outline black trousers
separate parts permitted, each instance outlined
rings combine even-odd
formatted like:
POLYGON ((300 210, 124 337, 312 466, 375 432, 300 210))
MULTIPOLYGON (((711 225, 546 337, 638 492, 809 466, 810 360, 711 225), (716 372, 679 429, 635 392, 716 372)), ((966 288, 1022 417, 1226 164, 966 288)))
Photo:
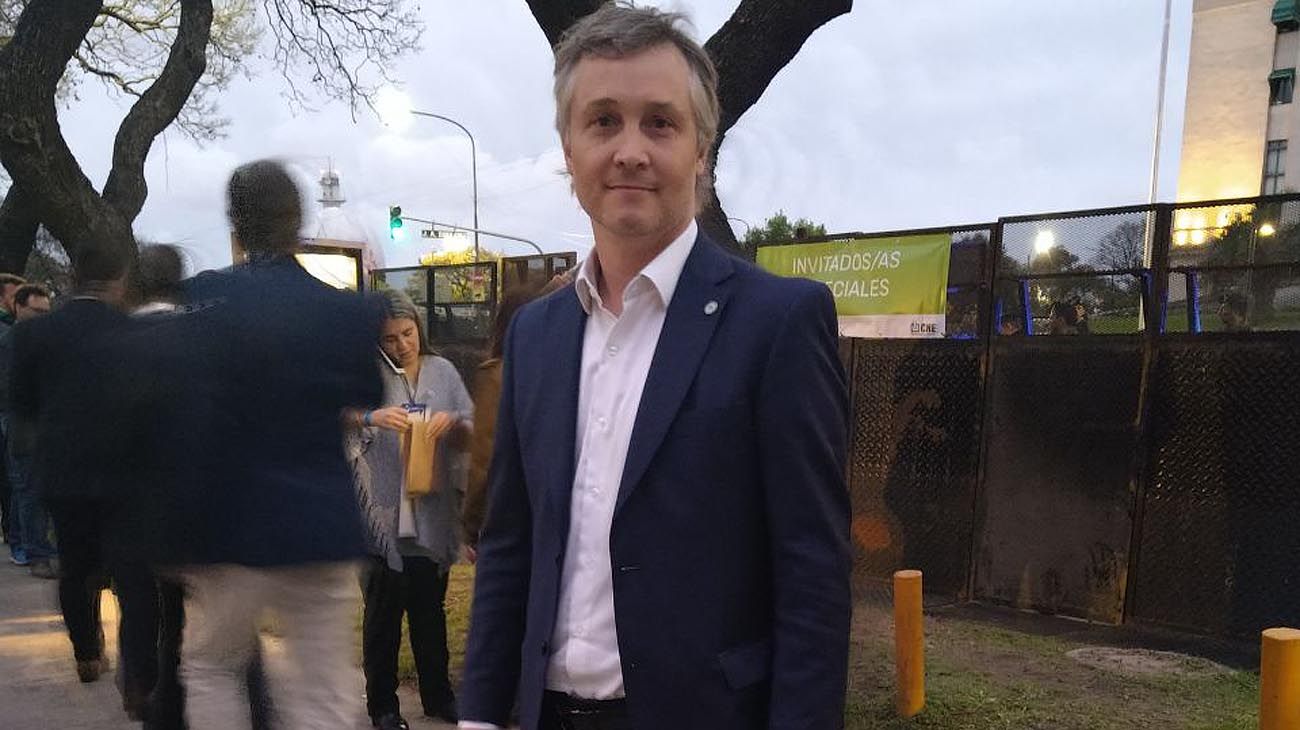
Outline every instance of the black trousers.
POLYGON ((186 727, 184 719, 184 692, 179 679, 181 641, 184 625, 184 586, 177 581, 159 577, 158 584, 160 603, 160 622, 158 638, 158 677, 151 699, 151 719, 150 730, 182 730, 186 727))
POLYGON ((429 558, 404 556, 402 572, 393 571, 380 559, 371 560, 364 578, 363 659, 368 713, 374 721, 386 714, 399 713, 397 669, 403 613, 408 618, 410 642, 418 674, 421 701, 426 714, 431 714, 455 698, 448 675, 449 656, 444 602, 447 589, 448 575, 429 558))
POLYGON ((49 506, 57 537, 61 569, 59 581, 60 606, 76 660, 83 661, 101 658, 104 644, 100 608, 101 591, 111 583, 120 605, 119 641, 124 690, 142 697, 149 696, 158 678, 158 651, 159 599, 153 575, 148 565, 140 561, 113 560, 105 553, 105 539, 111 523, 111 510, 97 499, 60 499, 50 501, 49 506))

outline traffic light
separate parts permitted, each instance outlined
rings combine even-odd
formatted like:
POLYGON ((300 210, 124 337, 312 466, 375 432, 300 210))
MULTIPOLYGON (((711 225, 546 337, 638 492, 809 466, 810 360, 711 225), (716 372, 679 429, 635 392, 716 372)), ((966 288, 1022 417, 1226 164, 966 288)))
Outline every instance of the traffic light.
POLYGON ((399 240, 404 237, 402 211, 401 206, 389 206, 390 224, 390 239, 399 240))

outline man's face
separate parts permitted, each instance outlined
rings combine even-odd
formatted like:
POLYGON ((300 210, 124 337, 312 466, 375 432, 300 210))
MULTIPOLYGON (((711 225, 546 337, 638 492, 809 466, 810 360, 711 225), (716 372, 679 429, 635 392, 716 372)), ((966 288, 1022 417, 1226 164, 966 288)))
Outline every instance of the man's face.
POLYGON ((624 238, 664 238, 677 234, 696 212, 696 179, 705 169, 704 154, 697 146, 697 133, 690 97, 690 69, 683 55, 672 45, 663 45, 620 59, 585 57, 575 68, 569 121, 563 145, 576 196, 597 227, 624 238))
POLYGON ((29 296, 25 304, 16 304, 15 317, 17 321, 24 321, 41 315, 48 314, 51 308, 51 302, 50 298, 37 295, 29 296))

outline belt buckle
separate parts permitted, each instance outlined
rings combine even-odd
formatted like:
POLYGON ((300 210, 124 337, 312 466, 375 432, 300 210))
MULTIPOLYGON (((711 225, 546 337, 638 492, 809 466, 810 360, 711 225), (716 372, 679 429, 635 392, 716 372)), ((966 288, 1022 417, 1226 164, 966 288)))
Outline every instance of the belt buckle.
POLYGON ((559 713, 561 718, 562 730, 596 730, 599 726, 599 719, 600 711, 595 708, 586 708, 573 706, 561 708, 559 713))
POLYGON ((598 725, 595 711, 576 708, 567 708, 560 711, 560 720, 561 730, 595 730, 598 725))

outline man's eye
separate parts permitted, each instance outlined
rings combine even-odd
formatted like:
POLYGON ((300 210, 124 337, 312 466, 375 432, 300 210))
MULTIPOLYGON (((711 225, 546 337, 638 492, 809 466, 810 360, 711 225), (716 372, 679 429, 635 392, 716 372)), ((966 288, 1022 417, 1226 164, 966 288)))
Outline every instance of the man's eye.
POLYGON ((600 115, 596 117, 592 121, 593 126, 606 128, 614 126, 616 122, 615 118, 611 115, 600 115))
POLYGON ((663 117, 656 117, 651 122, 652 127, 656 129, 667 129, 675 127, 674 122, 670 119, 663 117))

